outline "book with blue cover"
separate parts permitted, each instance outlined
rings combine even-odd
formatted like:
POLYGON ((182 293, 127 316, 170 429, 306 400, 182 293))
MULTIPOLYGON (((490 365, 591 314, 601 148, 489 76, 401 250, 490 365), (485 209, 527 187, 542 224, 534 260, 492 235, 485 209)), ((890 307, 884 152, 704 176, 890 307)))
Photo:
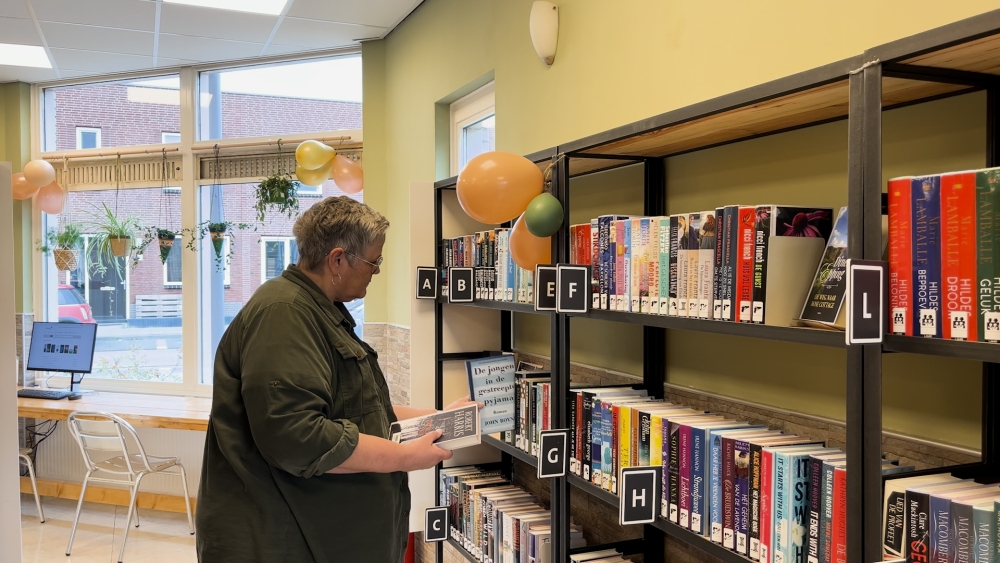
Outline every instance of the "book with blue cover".
POLYGON ((790 446, 792 447, 765 448, 774 453, 773 510, 772 518, 774 523, 772 547, 774 563, 796 563, 804 560, 806 551, 805 541, 807 524, 810 456, 835 450, 824 448, 790 446))
POLYGON ((911 187, 912 202, 913 248, 914 316, 913 323, 917 334, 924 337, 942 338, 942 330, 940 312, 941 297, 940 214, 940 176, 913 177, 911 187))
POLYGON ((707 493, 706 510, 708 517, 705 527, 707 534, 714 543, 723 543, 723 469, 724 461, 723 457, 722 440, 724 436, 762 436, 780 434, 779 430, 769 430, 763 426, 753 426, 743 429, 713 429, 709 431, 707 493))
POLYGON ((480 412, 480 426, 482 433, 487 434, 513 430, 515 411, 514 395, 515 381, 515 360, 513 355, 502 355, 466 361, 466 365, 471 399, 484 404, 480 412))

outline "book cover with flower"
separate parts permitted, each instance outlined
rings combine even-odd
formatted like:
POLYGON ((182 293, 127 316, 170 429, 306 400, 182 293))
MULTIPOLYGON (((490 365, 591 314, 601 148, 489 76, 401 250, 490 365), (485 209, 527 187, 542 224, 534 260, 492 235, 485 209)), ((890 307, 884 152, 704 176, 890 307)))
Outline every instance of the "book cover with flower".
POLYGON ((835 224, 816 270, 799 318, 808 325, 835 328, 840 311, 843 305, 846 285, 846 268, 848 232, 848 209, 844 207, 839 211, 835 224))

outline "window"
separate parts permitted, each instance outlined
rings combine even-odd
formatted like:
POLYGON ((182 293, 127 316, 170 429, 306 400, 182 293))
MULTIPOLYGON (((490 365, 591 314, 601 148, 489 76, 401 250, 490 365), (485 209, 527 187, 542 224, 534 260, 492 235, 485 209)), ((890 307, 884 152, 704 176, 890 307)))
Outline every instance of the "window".
POLYGON ((170 132, 163 132, 161 135, 161 139, 163 144, 167 144, 180 143, 181 139, 180 133, 170 132))
POLYGON ((211 140, 354 129, 362 128, 362 68, 359 54, 332 58, 204 72, 200 74, 199 140, 211 140))
POLYGON ((299 182, 296 182, 296 190, 297 196, 316 197, 321 197, 323 194, 323 186, 307 186, 299 182))
POLYGON ((164 286, 169 287, 180 287, 182 283, 182 250, 183 246, 182 241, 175 240, 175 241, 169 252, 163 266, 164 276, 164 286))
POLYGON ((178 73, 172 75, 135 80, 111 81, 43 88, 41 96, 40 147, 43 151, 50 151, 159 144, 164 142, 163 133, 180 131, 180 81, 178 73))
POLYGON ((290 264, 296 264, 298 260, 298 252, 296 240, 290 237, 262 237, 261 244, 261 283, 278 276, 290 264))
POLYGON ((101 128, 85 127, 76 127, 76 149, 92 149, 101 147, 101 128))
POLYGON ((451 104, 451 133, 450 137, 451 151, 451 173, 456 176, 472 158, 479 154, 495 150, 495 106, 494 83, 492 82, 451 104))

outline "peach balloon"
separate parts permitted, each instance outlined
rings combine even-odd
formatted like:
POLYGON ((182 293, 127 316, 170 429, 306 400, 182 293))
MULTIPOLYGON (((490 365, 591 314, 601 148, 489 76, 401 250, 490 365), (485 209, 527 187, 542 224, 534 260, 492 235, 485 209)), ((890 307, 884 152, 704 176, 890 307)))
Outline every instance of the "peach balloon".
POLYGON ((12 186, 13 198, 19 200, 24 200, 29 199, 35 195, 39 190, 39 188, 29 183, 22 173, 12 174, 12 186))
POLYGON ((538 264, 549 264, 551 260, 551 237, 537 237, 528 231, 522 214, 515 223, 510 233, 509 248, 513 261, 520 267, 527 270, 533 271, 538 264))
POLYGON ((28 182, 39 188, 49 185, 55 180, 55 171, 51 164, 44 160, 32 160, 27 163, 23 169, 23 173, 28 182))
POLYGON ((66 200, 66 195, 62 188, 54 181, 39 190, 37 198, 39 208, 46 213, 51 214, 58 214, 62 212, 65 206, 66 200))
POLYGON ((512 220, 525 211, 529 202, 535 197, 542 193, 544 182, 542 173, 534 163, 523 157, 509 152, 495 151, 480 154, 472 158, 458 176, 456 191, 460 205, 470 217, 482 223, 497 224, 512 220))
POLYGON ((362 167, 352 160, 339 154, 333 158, 332 177, 338 188, 345 193, 350 194, 354 194, 363 190, 363 171, 362 167))

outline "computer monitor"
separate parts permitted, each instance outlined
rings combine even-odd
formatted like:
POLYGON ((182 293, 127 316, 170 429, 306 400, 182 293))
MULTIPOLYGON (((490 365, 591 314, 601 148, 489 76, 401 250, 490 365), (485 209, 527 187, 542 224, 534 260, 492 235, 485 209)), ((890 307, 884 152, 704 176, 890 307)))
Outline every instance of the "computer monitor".
POLYGON ((34 371, 50 371, 71 373, 70 391, 74 391, 82 379, 82 375, 92 372, 93 358, 98 324, 42 322, 34 322, 26 369, 34 371), (74 377, 79 374, 79 378, 74 377))

